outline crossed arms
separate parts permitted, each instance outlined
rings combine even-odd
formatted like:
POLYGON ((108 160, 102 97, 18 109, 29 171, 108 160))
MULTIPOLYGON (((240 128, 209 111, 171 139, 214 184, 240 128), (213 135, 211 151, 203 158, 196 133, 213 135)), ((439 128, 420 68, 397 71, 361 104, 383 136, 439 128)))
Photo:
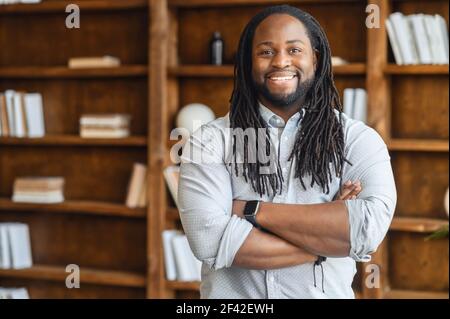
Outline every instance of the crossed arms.
POLYGON ((252 269, 274 269, 315 261, 318 255, 330 257, 350 257, 358 261, 370 260, 369 254, 376 250, 388 230, 396 204, 396 192, 389 155, 382 138, 373 130, 361 124, 354 130, 354 140, 348 140, 346 144, 347 157, 353 165, 344 165, 342 180, 347 181, 359 180, 363 188, 357 198, 341 198, 328 203, 314 204, 287 204, 263 203, 257 216, 257 222, 271 233, 259 231, 241 217, 243 202, 234 200, 231 177, 223 162, 225 146, 224 139, 219 128, 206 126, 202 134, 195 132, 183 150, 178 197, 181 221, 194 255, 213 269, 235 266, 252 269), (202 161, 193 160, 192 152, 203 150, 202 161))

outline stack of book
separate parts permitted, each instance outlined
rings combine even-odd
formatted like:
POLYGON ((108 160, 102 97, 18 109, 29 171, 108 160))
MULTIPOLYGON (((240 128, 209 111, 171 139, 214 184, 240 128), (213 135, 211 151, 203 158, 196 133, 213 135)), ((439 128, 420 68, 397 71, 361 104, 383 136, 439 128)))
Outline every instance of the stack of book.
POLYGON ((134 163, 130 179, 128 186, 128 190, 125 205, 131 208, 141 207, 145 207, 147 203, 147 177, 146 179, 147 171, 147 166, 143 164, 139 163, 134 163))
POLYGON ((29 295, 27 289, 25 288, 6 288, 0 287, 0 299, 29 299, 29 295))
POLYGON ((64 177, 22 177, 16 179, 14 183, 12 200, 15 202, 42 203, 58 203, 64 201, 63 189, 64 187, 64 177))
POLYGON ((32 259, 29 229, 28 224, 16 223, 0 223, 0 268, 5 269, 13 268, 14 269, 20 269, 32 267, 32 259))
POLYGON ((392 13, 386 21, 386 27, 396 63, 400 65, 431 64, 449 64, 449 47, 448 28, 445 20, 442 16, 438 15, 415 14, 406 16, 399 12, 392 13))
POLYGON ((357 120, 367 123, 367 94, 365 90, 360 88, 344 88, 343 110, 346 115, 351 118, 357 120))
POLYGON ((85 114, 80 119, 80 136, 84 138, 119 138, 128 137, 130 134, 129 130, 130 122, 130 116, 126 114, 85 114))
POLYGON ((178 230, 165 230, 162 234, 166 276, 167 280, 190 281, 201 281, 201 267, 202 263, 194 256, 190 247, 186 236, 178 230))
POLYGON ((0 136, 21 137, 41 137, 45 135, 45 130, 42 96, 38 93, 33 93, 17 92, 13 90, 7 90, 3 93, 0 93, 0 136))

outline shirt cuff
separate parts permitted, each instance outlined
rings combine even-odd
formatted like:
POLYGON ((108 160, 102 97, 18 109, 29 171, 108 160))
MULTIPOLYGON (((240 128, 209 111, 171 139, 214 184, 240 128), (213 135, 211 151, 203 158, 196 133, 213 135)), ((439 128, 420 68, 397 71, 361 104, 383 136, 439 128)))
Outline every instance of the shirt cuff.
POLYGON ((363 200, 345 200, 344 202, 347 208, 349 221, 350 235, 350 248, 349 257, 358 262, 367 262, 371 261, 371 256, 365 253, 364 254, 365 247, 364 243, 364 239, 367 235, 364 223, 365 219, 365 215, 363 211, 363 200))

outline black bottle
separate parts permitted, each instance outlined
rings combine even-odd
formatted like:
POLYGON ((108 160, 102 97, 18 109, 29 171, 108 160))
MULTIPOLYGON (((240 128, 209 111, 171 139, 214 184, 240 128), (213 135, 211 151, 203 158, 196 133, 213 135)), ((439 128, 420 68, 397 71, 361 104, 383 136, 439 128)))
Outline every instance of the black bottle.
POLYGON ((223 63, 224 44, 220 32, 216 31, 214 33, 210 43, 210 64, 217 65, 222 65, 223 63))

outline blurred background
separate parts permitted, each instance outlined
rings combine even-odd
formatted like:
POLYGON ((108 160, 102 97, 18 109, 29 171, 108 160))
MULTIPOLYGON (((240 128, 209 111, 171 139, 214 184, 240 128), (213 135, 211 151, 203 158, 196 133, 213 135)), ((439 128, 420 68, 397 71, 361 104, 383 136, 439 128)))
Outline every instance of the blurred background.
POLYGON ((192 131, 195 120, 203 123, 227 114, 233 85, 234 59, 240 34, 253 15, 266 6, 284 3, 292 4, 313 15, 326 31, 332 51, 335 81, 346 113, 376 129, 388 145, 398 192, 397 209, 389 233, 369 264, 359 264, 353 287, 358 298, 448 298, 448 207, 449 93, 448 0, 299 0, 295 1, 261 0, 80 0, 3 1, 0 7, 0 298, 199 298, 199 265, 186 245, 176 207, 176 195, 178 167, 169 154, 176 155, 183 141, 176 133, 170 140, 171 129, 182 127, 192 131), (380 275, 374 279, 374 263, 380 275))

